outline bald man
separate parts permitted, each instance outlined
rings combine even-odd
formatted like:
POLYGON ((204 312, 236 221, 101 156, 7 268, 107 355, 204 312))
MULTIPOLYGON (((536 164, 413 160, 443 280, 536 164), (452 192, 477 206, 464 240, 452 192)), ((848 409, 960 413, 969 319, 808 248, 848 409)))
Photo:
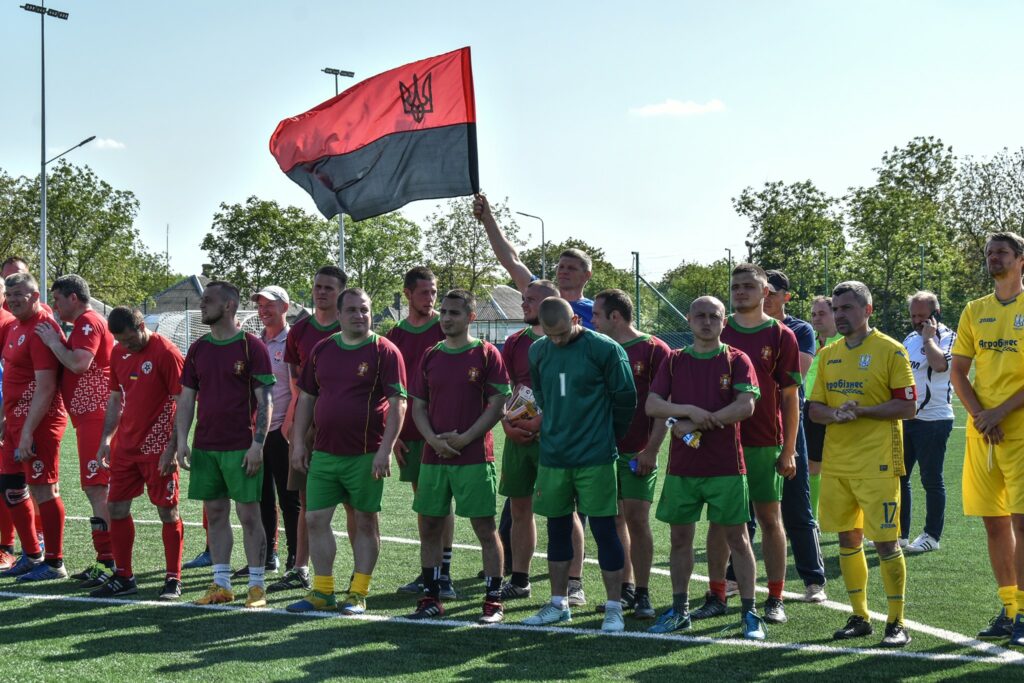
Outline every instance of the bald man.
POLYGON ((624 552, 615 527, 618 488, 616 464, 618 440, 626 435, 636 406, 636 390, 626 351, 614 340, 584 328, 568 301, 553 296, 542 301, 537 313, 546 337, 535 341, 529 351, 531 381, 535 399, 544 414, 540 434, 540 454, 533 503, 535 513, 548 518, 548 560, 552 592, 551 601, 522 623, 529 625, 542 625, 571 620, 568 604, 569 563, 573 558, 572 530, 574 509, 590 517, 590 524, 596 543, 608 599, 602 631, 624 631, 621 592, 624 552))

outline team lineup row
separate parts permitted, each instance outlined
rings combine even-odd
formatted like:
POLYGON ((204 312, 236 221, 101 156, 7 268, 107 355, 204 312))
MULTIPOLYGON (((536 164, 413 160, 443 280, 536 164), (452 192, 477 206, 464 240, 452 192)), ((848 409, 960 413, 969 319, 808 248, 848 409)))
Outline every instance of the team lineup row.
MULTIPOLYGON (((314 315, 288 328, 284 321, 288 293, 273 286, 253 295, 265 328, 262 339, 238 330, 239 291, 227 282, 211 282, 202 296, 201 315, 212 331, 182 355, 172 343, 146 329, 138 312, 117 308, 106 321, 89 308, 88 285, 74 275, 57 279, 51 292, 58 317, 74 326, 67 339, 40 303, 34 278, 16 272, 5 281, 10 314, 1 318, 4 368, 3 508, 0 533, 8 574, 26 582, 67 577, 62 558, 63 508, 57 486, 59 444, 69 413, 78 438, 83 486, 92 503, 97 563, 77 578, 100 597, 133 594, 131 500, 147 490, 162 519, 168 576, 161 597, 180 597, 182 533, 177 511, 178 467, 191 467, 188 496, 203 501, 214 582, 198 603, 231 602, 231 500, 243 527, 249 607, 266 606, 265 570, 278 562, 268 546, 277 522, 276 491, 289 547, 286 576, 268 589, 304 587, 309 593, 287 609, 363 613, 379 548, 378 511, 394 453, 403 480, 411 482, 420 523, 421 573, 404 589, 421 595, 412 618, 440 618, 450 586, 451 508, 470 521, 483 549, 485 595, 480 622, 502 621, 503 601, 530 596, 529 563, 536 540, 533 514, 547 517, 552 598, 526 624, 569 621, 571 601, 581 602, 582 519, 592 527, 606 590, 604 630, 622 630, 624 606, 640 618, 655 618, 647 587, 653 551, 649 519, 659 447, 670 431, 670 456, 656 518, 670 525, 673 600, 650 629, 665 632, 686 628, 692 619, 725 614, 728 576, 735 576, 745 637, 765 638, 764 622, 786 622, 783 600, 787 530, 808 600, 824 600, 824 574, 811 507, 799 393, 807 375, 793 330, 765 312, 766 297, 785 293, 784 277, 744 263, 731 274, 732 317, 715 298, 700 298, 689 309, 694 344, 677 352, 633 327, 630 297, 617 289, 582 298, 590 268, 586 254, 569 250, 559 258, 556 283, 537 279, 523 266, 479 197, 476 206, 497 254, 522 292, 526 329, 508 338, 502 351, 468 335, 476 305, 471 293, 454 289, 437 302, 436 280, 425 267, 410 271, 404 284, 410 315, 384 338, 371 332, 369 299, 336 268, 323 267, 314 278, 314 315), (711 587, 701 608, 689 612, 694 525, 706 507, 710 525, 707 542, 711 587), (347 591, 334 592, 332 516, 338 504, 344 507, 355 567, 347 591), (754 557, 747 526, 752 510, 761 526, 769 592, 761 617, 754 607, 754 557), (502 544, 495 523, 498 492, 510 499, 511 540, 502 544), (494 468, 491 429, 500 422, 506 435, 500 480, 494 468), (783 522, 787 496, 808 509, 805 524, 783 522), (13 556, 15 529, 23 547, 20 559, 13 556)), ((906 573, 900 540, 900 476, 905 473, 901 421, 916 421, 920 399, 905 348, 869 326, 871 294, 861 283, 839 284, 830 303, 840 339, 818 351, 804 416, 825 429, 821 475, 820 528, 840 535, 840 566, 855 612, 836 639, 869 635, 863 536, 875 541, 889 604, 884 645, 900 647, 910 641, 902 620, 906 573)), ((1016 304, 1024 258, 1024 241, 1013 234, 991 238, 986 257, 998 291, 966 309, 946 370, 971 415, 965 471, 965 512, 985 517, 989 535, 1009 532, 1011 547, 1022 501, 1013 451, 1021 368, 992 341, 1022 335, 1016 304), (964 384, 972 361, 977 365, 974 385, 964 384)), ((1024 641, 1024 624, 1014 615, 1023 592, 996 569, 1004 608, 987 635, 1024 641)))

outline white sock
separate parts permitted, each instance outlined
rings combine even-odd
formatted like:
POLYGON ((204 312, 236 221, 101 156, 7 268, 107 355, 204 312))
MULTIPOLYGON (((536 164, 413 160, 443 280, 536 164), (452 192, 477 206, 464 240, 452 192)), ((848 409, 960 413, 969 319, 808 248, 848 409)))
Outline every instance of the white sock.
POLYGON ((563 610, 568 608, 568 603, 567 596, 551 596, 551 604, 557 608, 563 610))
POLYGON ((622 611, 622 606, 621 601, 617 600, 610 600, 606 602, 606 612, 615 610, 622 611))
POLYGON ((213 580, 215 584, 223 588, 230 590, 231 586, 230 579, 231 569, 229 564, 213 564, 213 580))
POLYGON ((256 587, 264 588, 265 567, 261 565, 257 567, 249 566, 249 576, 248 585, 250 588, 255 586, 256 587))

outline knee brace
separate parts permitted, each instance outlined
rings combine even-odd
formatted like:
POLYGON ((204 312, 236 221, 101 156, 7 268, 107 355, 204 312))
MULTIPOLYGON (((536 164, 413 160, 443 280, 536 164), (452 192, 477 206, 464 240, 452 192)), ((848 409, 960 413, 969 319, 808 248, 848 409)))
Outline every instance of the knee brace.
POLYGON ((572 534, 573 521, 571 514, 560 517, 548 518, 547 526, 548 532, 548 546, 547 553, 549 561, 562 562, 570 561, 573 557, 572 534))
POLYGON ((604 571, 617 571, 623 569, 625 559, 622 545, 617 532, 614 517, 600 517, 590 516, 590 522, 591 530, 598 547, 598 560, 600 568, 604 571))
POLYGON ((5 474, 0 476, 0 490, 2 490, 4 502, 8 507, 14 507, 25 502, 29 499, 29 492, 26 483, 24 474, 5 474))

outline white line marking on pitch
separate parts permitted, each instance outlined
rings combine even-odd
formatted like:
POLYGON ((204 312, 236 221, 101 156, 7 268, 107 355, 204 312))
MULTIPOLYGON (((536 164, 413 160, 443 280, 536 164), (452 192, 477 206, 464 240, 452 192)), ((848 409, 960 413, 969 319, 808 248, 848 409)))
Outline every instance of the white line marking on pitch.
POLYGON ((966 655, 919 652, 874 648, 836 647, 812 644, 746 640, 741 638, 723 638, 628 631, 613 633, 606 633, 596 629, 584 629, 566 626, 529 626, 514 624, 481 625, 468 621, 428 619, 412 621, 401 617, 377 615, 341 615, 336 613, 318 612, 295 614, 282 609, 247 609, 241 606, 219 605, 197 605, 186 602, 174 603, 155 601, 24 593, 0 590, 0 598, 43 601, 59 601, 75 603, 206 610, 211 611, 227 611, 253 615, 269 614, 299 618, 328 618, 429 627, 438 627, 451 629, 466 628, 535 633, 567 634, 579 636, 594 636, 663 641, 699 645, 721 645, 837 655, 868 655, 920 660, 993 664, 1022 664, 1022 659, 1001 656, 985 657, 966 655))
MULTIPOLYGON (((1016 651, 945 629, 906 619, 903 622, 908 629, 927 634, 952 643, 997 657, 1004 661, 1024 664, 1024 653, 1016 651)), ((852 606, 831 600, 814 604, 845 613, 852 613, 852 606)), ((420 545, 418 540, 399 537, 382 536, 380 541, 409 545, 420 545)), ((481 548, 470 544, 453 543, 452 548, 480 552, 481 548)), ((873 619, 884 623, 887 619, 887 615, 879 612, 870 611, 869 615, 873 619)), ((653 566, 651 573, 670 577, 670 571, 653 566)), ((801 594, 784 590, 783 596, 790 599, 802 598, 801 594)), ((137 524, 163 524, 158 520, 134 519, 137 524)), ((694 573, 691 578, 698 581, 709 581, 708 577, 694 573)), ((89 518, 68 516, 67 519, 73 521, 88 521, 89 518)), ((183 522, 185 526, 202 527, 202 523, 192 522, 183 522)), ((347 532, 334 531, 335 536, 347 538, 347 532)), ((535 552, 534 557, 546 559, 546 553, 535 552)), ((584 562, 595 565, 599 563, 596 559, 588 558, 584 562)), ((758 592, 767 593, 767 587, 756 586, 758 592)), ((235 529, 240 529, 240 525, 231 525, 235 529)))

